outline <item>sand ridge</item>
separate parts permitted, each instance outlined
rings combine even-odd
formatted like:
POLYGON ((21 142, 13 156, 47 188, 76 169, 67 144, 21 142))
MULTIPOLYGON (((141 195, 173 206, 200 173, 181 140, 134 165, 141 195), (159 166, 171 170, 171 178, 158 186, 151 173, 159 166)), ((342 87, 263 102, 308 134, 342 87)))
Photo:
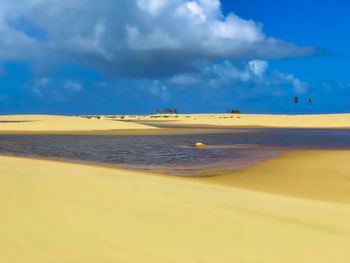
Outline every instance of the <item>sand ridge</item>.
MULTIPOLYGON (((77 164, 9 157, 0 157, 0 207, 0 261, 13 263, 80 262, 88 263, 97 262, 243 262, 294 262, 349 262, 350 224, 350 205, 343 203, 329 201, 323 202, 307 199, 304 195, 297 198, 285 196, 282 192, 272 194, 255 191, 254 183, 249 191, 236 188, 224 183, 194 181, 189 179, 77 164)), ((322 154, 318 156, 304 155, 300 152, 299 167, 307 166, 311 158, 320 158, 320 166, 324 165, 322 154)), ((345 173, 350 168, 345 162, 343 166, 334 166, 333 174, 345 173)), ((266 164, 265 170, 273 171, 281 159, 276 159, 266 164)), ((339 157, 336 152, 326 152, 330 161, 339 157)), ((299 179, 298 185, 307 182, 309 173, 304 173, 304 181, 299 179)), ((322 183, 326 184, 331 177, 325 177, 322 183)), ((350 152, 341 152, 345 155, 350 158, 350 152)), ((247 169, 246 176, 252 173, 247 169)), ((280 176, 285 175, 281 169, 280 176)), ((334 183, 342 183, 338 179, 334 183)), ((324 173, 330 172, 324 168, 324 173)))

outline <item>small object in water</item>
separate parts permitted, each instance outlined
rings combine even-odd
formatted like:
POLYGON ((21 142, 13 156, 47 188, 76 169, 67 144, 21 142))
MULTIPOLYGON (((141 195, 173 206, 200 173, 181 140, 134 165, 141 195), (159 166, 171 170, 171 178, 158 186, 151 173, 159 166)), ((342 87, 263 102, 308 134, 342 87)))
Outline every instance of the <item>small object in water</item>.
POLYGON ((199 148, 207 146, 203 143, 201 142, 195 142, 197 143, 193 144, 193 147, 199 148))

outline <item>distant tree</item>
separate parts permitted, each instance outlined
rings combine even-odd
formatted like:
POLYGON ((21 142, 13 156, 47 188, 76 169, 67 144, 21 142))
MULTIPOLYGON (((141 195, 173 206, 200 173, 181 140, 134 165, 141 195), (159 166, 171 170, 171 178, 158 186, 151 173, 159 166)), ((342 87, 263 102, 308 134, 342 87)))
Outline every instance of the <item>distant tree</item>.
POLYGON ((293 100, 295 107, 295 114, 296 112, 296 107, 299 102, 299 97, 295 96, 293 100))
POLYGON ((170 108, 166 108, 162 111, 166 114, 173 114, 174 112, 174 110, 170 108))
POLYGON ((233 114, 239 114, 242 112, 240 110, 236 109, 231 109, 233 110, 228 110, 228 112, 226 113, 233 114))
POLYGON ((158 110, 157 113, 172 114, 178 114, 178 110, 176 109, 168 108, 166 108, 162 110, 158 110))
POLYGON ((310 107, 310 112, 311 110, 311 106, 313 103, 312 97, 311 99, 310 97, 307 101, 307 103, 310 107))

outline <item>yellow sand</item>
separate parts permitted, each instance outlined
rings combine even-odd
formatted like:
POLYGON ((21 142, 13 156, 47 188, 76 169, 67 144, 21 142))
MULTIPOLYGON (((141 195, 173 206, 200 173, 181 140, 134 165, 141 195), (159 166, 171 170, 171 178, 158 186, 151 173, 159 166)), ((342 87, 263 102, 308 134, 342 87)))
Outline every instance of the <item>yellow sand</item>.
POLYGON ((263 162, 254 167, 239 171, 225 173, 224 175, 213 177, 201 178, 200 181, 205 181, 222 185, 273 193, 293 196, 324 201, 345 203, 350 204, 350 151, 309 151, 285 153, 277 159, 279 160, 274 159, 263 162))
MULTIPOLYGON (((185 114, 181 115, 155 115, 158 117, 156 118, 149 116, 141 117, 141 120, 152 121, 184 125, 204 125, 227 126, 253 126, 276 127, 312 128, 350 128, 350 114, 301 115, 285 115, 253 114, 196 114, 188 115, 185 114), (168 116, 168 118, 160 117, 158 116, 168 116)), ((140 119, 140 116, 135 117, 129 116, 128 119, 133 120, 140 119)))
POLYGON ((119 117, 112 119, 102 115, 101 119, 70 116, 40 115, 20 115, 0 116, 0 132, 10 133, 25 132, 80 132, 130 130, 146 130, 157 129, 152 126, 152 122, 158 123, 184 125, 198 125, 221 126, 246 127, 280 127, 303 128, 350 128, 350 114, 312 115, 269 115, 247 114, 234 115, 232 114, 195 114, 189 115, 161 115, 139 116, 124 116, 123 119, 119 117), (162 116, 167 116, 167 118, 161 117, 162 116), (126 122, 130 120, 134 122, 126 122))
MULTIPOLYGON (((284 196, 283 186, 289 195, 288 185, 280 183, 279 195, 244 190, 218 185, 218 182, 206 183, 190 179, 151 175, 143 173, 66 163, 5 157, 0 157, 0 262, 13 263, 66 263, 165 262, 211 262, 242 262, 295 263, 350 262, 350 205, 343 203, 332 203, 333 197, 326 202, 284 196)), ((292 163, 299 168, 298 185, 302 186, 317 178, 305 171, 311 171, 310 162, 316 162, 313 158, 320 158, 318 172, 323 179, 317 196, 323 191, 328 194, 327 185, 343 188, 337 184, 345 182, 328 175, 340 176, 348 174, 350 164, 340 160, 338 152, 326 152, 316 156, 300 153, 300 157, 292 163), (326 165, 325 158, 336 165, 326 165)), ((280 166, 281 160, 277 159, 266 164, 263 170, 273 172, 278 167, 282 178, 285 174, 286 167, 280 166)), ((340 157, 350 159, 350 152, 343 152, 340 157)), ((260 180, 261 184, 271 184, 269 180, 260 180)), ((288 182, 293 183, 292 178, 287 174, 288 182)), ((248 177, 251 173, 249 169, 245 172, 248 177)))
POLYGON ((35 132, 40 131, 89 131, 114 130, 139 129, 154 129, 154 127, 149 126, 140 124, 121 121, 115 121, 110 119, 104 118, 99 119, 95 118, 88 118, 69 116, 40 115, 13 115, 11 116, 0 116, 0 131, 12 131, 16 132, 23 131, 31 131, 35 132))

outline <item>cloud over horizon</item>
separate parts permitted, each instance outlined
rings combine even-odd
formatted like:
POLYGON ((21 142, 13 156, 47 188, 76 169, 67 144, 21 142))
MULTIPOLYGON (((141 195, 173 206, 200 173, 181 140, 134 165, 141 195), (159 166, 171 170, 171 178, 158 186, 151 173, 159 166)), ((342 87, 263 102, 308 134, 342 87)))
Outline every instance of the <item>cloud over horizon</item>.
POLYGON ((0 60, 17 60, 37 64, 51 65, 66 60, 74 61, 101 71, 114 77, 141 78, 170 78, 183 73, 198 72, 204 63, 215 63, 221 60, 268 60, 312 55, 316 50, 312 47, 301 47, 266 35, 263 31, 262 25, 251 20, 245 20, 232 13, 224 17, 220 0, 117 0, 107 0, 102 3, 94 0, 22 0, 20 5, 11 0, 2 0, 0 4, 0 60))
MULTIPOLYGON (((273 111, 289 112, 295 108, 289 106, 292 97, 298 96, 302 99, 312 97, 315 102, 312 107, 316 108, 317 102, 333 96, 342 101, 341 105, 332 105, 327 107, 347 109, 346 97, 349 85, 337 85, 337 81, 349 83, 345 60, 341 58, 317 56, 320 50, 304 43, 313 43, 328 50, 335 50, 341 39, 335 44, 329 45, 328 33, 323 36, 326 42, 319 41, 313 34, 313 28, 301 28, 301 23, 296 27, 293 15, 285 6, 277 6, 257 0, 242 1, 218 0, 108 0, 101 1, 87 0, 22 0, 18 3, 11 0, 1 0, 0 8, 0 110, 10 112, 52 112, 65 113, 111 111, 123 109, 127 112, 150 112, 154 109, 168 106, 195 112, 216 111, 221 112, 232 105, 246 111, 266 112, 273 111)), ((323 110, 320 103, 318 111, 323 110)), ((310 21, 304 18, 303 23, 310 21)), ((324 25, 325 21, 317 20, 324 25)), ((295 4, 290 0, 290 6, 295 4)))

